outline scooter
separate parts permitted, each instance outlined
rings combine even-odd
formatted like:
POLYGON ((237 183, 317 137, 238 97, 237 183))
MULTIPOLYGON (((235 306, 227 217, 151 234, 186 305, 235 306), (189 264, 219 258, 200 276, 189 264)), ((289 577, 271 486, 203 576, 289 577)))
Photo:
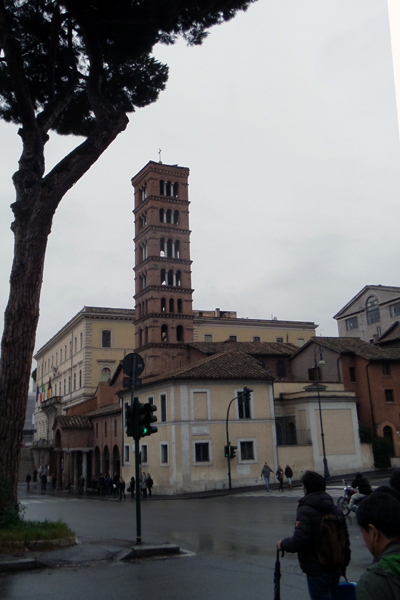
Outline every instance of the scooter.
POLYGON ((351 496, 358 492, 357 490, 348 485, 346 481, 342 480, 344 488, 344 495, 339 497, 337 501, 337 505, 342 509, 344 515, 347 516, 349 515, 351 511, 356 512, 358 506, 358 502, 354 503, 350 510, 350 504, 351 496))

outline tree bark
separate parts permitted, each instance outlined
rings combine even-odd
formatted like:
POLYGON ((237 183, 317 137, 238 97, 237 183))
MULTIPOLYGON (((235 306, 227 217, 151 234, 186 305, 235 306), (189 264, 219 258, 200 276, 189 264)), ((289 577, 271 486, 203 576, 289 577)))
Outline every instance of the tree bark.
POLYGON ((14 235, 14 257, 10 279, 10 295, 5 313, 4 328, 1 346, 0 381, 0 485, 7 481, 10 490, 8 502, 17 506, 18 469, 30 379, 31 366, 39 314, 39 307, 47 243, 56 209, 63 196, 96 161, 128 123, 128 117, 122 112, 111 111, 107 119, 103 117, 93 133, 44 177, 44 148, 48 134, 42 134, 39 128, 27 134, 22 130, 23 149, 18 170, 13 177, 16 193, 16 201, 12 206, 15 218, 12 228, 14 235))

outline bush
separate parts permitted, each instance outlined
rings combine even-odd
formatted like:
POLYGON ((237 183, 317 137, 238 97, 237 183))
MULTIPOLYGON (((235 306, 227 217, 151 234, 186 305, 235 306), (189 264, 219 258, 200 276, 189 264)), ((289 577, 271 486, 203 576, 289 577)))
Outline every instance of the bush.
POLYGON ((11 484, 9 480, 4 480, 0 482, 0 530, 16 526, 23 518, 23 507, 19 503, 15 504, 10 500, 11 496, 11 484))
POLYGON ((383 437, 374 437, 372 441, 372 445, 374 460, 374 467, 383 469, 391 467, 391 461, 390 459, 392 451, 392 446, 389 440, 383 437))
POLYGON ((371 444, 373 442, 374 436, 374 432, 372 428, 365 426, 360 426, 359 428, 359 432, 360 442, 363 443, 371 444))

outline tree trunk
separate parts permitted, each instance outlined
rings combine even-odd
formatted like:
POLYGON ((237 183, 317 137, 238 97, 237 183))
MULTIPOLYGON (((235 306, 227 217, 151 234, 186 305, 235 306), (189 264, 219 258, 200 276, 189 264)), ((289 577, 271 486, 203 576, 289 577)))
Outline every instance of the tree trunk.
MULTIPOLYGON (((45 141, 38 130, 31 136, 24 136, 24 131, 20 132, 23 142, 23 149, 19 170, 13 177, 16 190, 16 201, 12 206, 15 216, 12 228, 14 235, 14 257, 10 279, 10 295, 5 313, 4 328, 1 346, 0 381, 0 485, 9 484, 7 502, 17 506, 18 469, 30 380, 31 367, 39 315, 39 305, 47 243, 56 209, 63 196, 72 186, 94 163, 120 132, 126 128, 128 120, 124 113, 115 113, 79 146, 66 157, 43 179, 45 141)), ((0 498, 0 513, 4 507, 0 498)))

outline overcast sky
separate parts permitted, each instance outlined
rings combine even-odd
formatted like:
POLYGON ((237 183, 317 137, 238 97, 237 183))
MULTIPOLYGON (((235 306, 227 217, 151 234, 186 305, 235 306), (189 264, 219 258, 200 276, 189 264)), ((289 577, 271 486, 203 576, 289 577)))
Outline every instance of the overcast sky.
MULTIPOLYGON (((150 160, 158 160, 158 149, 162 148, 162 162, 189 167, 192 276, 195 309, 236 310, 239 317, 313 321, 319 324, 318 335, 338 335, 333 315, 366 284, 400 285, 399 257, 400 185, 400 152, 387 0, 260 0, 229 23, 213 29, 202 47, 190 48, 183 43, 155 49, 156 56, 170 66, 170 79, 158 102, 131 115, 129 125, 83 179, 65 196, 56 214, 48 246, 36 344, 37 350, 85 305, 134 308, 133 189, 129 180, 150 160)), ((16 127, 0 123, 0 305, 5 311, 13 249, 11 202, 15 199, 11 177, 16 168, 21 149, 16 127)), ((75 138, 61 138, 53 134, 47 146, 47 170, 79 141, 75 138)))

